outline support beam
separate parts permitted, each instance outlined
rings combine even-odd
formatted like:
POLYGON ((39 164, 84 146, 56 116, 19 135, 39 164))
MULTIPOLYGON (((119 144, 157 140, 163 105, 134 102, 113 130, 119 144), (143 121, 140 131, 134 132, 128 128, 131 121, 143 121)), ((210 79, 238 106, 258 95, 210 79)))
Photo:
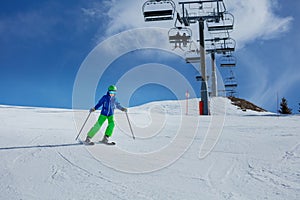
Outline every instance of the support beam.
POLYGON ((203 115, 209 115, 209 108, 208 103, 209 105, 208 98, 207 83, 206 70, 206 66, 205 51, 204 32, 204 21, 202 20, 199 21, 199 25, 200 47, 200 69, 202 78, 201 89, 201 100, 203 103, 203 115))
POLYGON ((212 91, 211 95, 212 97, 216 97, 218 96, 217 89, 217 79, 216 72, 215 57, 215 53, 211 53, 211 57, 212 73, 211 77, 212 79, 212 91))

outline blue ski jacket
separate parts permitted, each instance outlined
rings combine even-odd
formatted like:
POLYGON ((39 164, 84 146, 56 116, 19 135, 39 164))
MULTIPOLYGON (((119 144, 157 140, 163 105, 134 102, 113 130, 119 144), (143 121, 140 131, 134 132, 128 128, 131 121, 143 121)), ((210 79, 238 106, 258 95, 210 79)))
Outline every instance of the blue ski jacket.
POLYGON ((94 108, 97 110, 98 109, 102 106, 101 113, 101 115, 108 116, 114 115, 114 109, 117 108, 120 110, 122 110, 126 108, 122 107, 118 101, 115 96, 113 96, 111 97, 107 91, 107 94, 102 97, 99 101, 94 108))

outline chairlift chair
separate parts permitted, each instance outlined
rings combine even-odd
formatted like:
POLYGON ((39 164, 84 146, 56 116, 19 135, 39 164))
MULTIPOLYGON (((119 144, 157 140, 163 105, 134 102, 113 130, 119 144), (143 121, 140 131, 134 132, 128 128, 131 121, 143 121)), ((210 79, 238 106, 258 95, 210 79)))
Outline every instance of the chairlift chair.
POLYGON ((236 65, 236 59, 233 55, 229 54, 227 54, 223 55, 220 59, 220 67, 235 67, 236 65))
POLYGON ((211 53, 215 53, 216 51, 216 41, 213 39, 206 39, 205 42, 206 42, 205 44, 205 48, 206 52, 210 54, 211 53))
POLYGON ((225 12, 224 11, 221 15, 221 17, 219 18, 208 20, 206 20, 207 27, 209 32, 213 33, 217 33, 227 31, 233 30, 234 22, 234 17, 231 13, 225 12))
POLYGON ((229 53, 233 52, 235 49, 236 44, 235 40, 229 37, 221 38, 215 37, 217 38, 210 39, 206 39, 206 52, 209 53, 216 53, 220 54, 229 53))
POLYGON ((200 63, 200 50, 196 47, 192 47, 193 42, 192 44, 191 42, 190 48, 189 50, 185 52, 185 57, 186 63, 200 63))
POLYGON ((191 29, 184 27, 177 27, 175 28, 171 28, 168 33, 169 37, 169 41, 170 43, 175 45, 174 49, 178 47, 179 48, 183 50, 182 48, 186 48, 189 46, 187 45, 191 43, 192 32, 191 29))
POLYGON ((188 63, 200 63, 200 56, 189 56, 185 58, 187 64, 188 63))
POLYGON ((195 77, 196 79, 196 81, 203 81, 203 80, 202 76, 199 75, 195 77))
POLYGON ((236 83, 226 83, 225 86, 225 88, 235 88, 239 85, 236 83))
POLYGON ((225 90, 226 92, 226 96, 229 97, 234 97, 237 93, 235 89, 229 89, 225 90))
POLYGON ((142 9, 144 17, 144 19, 146 22, 151 21, 158 21, 169 20, 173 20, 175 11, 175 3, 171 0, 147 0, 143 5, 142 9))
POLYGON ((225 79, 225 83, 224 85, 226 89, 227 91, 227 89, 231 90, 237 87, 238 85, 234 75, 233 76, 233 72, 234 71, 230 70, 231 75, 225 79))

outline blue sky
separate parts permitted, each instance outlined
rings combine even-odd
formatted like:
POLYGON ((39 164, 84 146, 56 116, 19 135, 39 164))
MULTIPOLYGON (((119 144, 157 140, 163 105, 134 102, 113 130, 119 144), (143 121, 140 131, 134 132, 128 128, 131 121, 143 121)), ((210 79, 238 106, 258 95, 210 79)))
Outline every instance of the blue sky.
MULTIPOLYGON (((44 1, 23 0, 19 1, 7 0, 0 2, 0 104, 51 107, 71 108, 73 87, 76 75, 82 63, 89 53, 100 43, 111 36, 129 29, 153 26, 168 28, 173 26, 173 22, 144 23, 141 8, 144 1, 128 0, 119 1, 83 0, 62 1, 58 0, 44 1)), ((298 112, 300 100, 299 88, 300 84, 300 68, 298 62, 298 55, 300 51, 300 36, 299 17, 300 2, 292 0, 283 1, 259 0, 248 1, 226 0, 227 9, 232 11, 236 18, 235 29, 231 36, 237 41, 237 50, 235 54, 238 64, 235 70, 236 77, 239 84, 237 96, 251 101, 271 111, 276 111, 276 97, 286 97, 294 112, 298 112)), ((166 99, 174 99, 172 92, 167 88, 154 84, 148 84, 138 89, 132 96, 129 104, 134 105, 153 100, 166 99)), ((136 52, 126 58, 120 57, 115 63, 121 62, 126 65, 128 70, 132 66, 150 62, 158 62, 155 58, 149 58, 142 61, 134 58, 140 54, 136 52)), ((198 90, 198 84, 193 77, 198 74, 192 67, 181 68, 176 65, 172 66, 190 79, 194 89, 198 90)), ((105 92, 107 85, 112 83, 112 80, 99 82, 96 97, 97 99, 105 92)), ((108 76, 112 76, 117 72, 110 70, 108 76)), ((112 64, 111 69, 115 69, 112 64)))

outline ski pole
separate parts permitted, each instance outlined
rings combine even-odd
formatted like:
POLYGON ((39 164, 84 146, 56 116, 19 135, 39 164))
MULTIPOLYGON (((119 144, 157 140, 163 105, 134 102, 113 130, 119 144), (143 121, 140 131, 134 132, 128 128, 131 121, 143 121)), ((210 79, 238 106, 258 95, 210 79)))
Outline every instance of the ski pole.
POLYGON ((133 139, 135 139, 135 138, 132 128, 128 115, 128 114, 129 113, 125 112, 127 119, 130 129, 130 130, 132 134, 133 139))
POLYGON ((74 139, 77 140, 83 129, 85 125, 91 114, 91 113, 90 111, 86 119, 79 132, 76 138, 74 139))

